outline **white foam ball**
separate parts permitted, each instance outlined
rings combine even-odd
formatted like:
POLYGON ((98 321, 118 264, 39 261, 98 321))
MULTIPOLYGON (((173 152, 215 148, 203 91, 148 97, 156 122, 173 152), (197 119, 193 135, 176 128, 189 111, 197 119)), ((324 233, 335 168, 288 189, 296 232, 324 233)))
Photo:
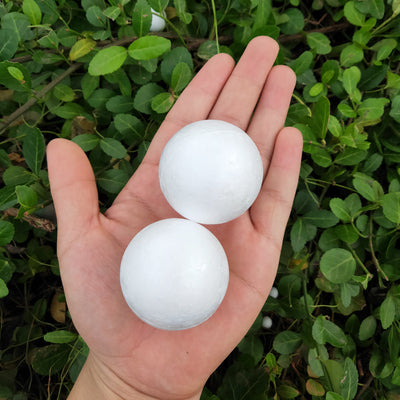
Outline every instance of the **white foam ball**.
MULTIPOLYGON (((152 32, 158 32, 163 31, 166 25, 166 23, 164 19, 162 18, 160 13, 156 12, 153 8, 151 8, 152 16, 152 20, 150 28, 151 33, 152 32)), ((164 17, 166 16, 165 12, 161 13, 164 17)))
POLYGON ((272 327, 273 323, 272 319, 269 316, 265 316, 262 321, 262 324, 263 328, 268 329, 270 329, 272 327))
POLYGON ((213 120, 203 120, 189 124, 176 133, 167 143, 161 156, 159 167, 159 176, 161 189, 169 204, 181 215, 196 222, 206 224, 215 224, 224 223, 239 217, 252 205, 260 190, 263 178, 263 168, 261 156, 254 142, 245 132, 236 126, 223 121, 213 120))
POLYGON ((222 246, 215 236, 207 228, 188 220, 176 218, 172 218, 159 221, 147 226, 134 237, 127 247, 121 262, 120 279, 122 292, 129 306, 140 319, 157 328, 169 330, 180 330, 193 327, 207 320, 217 309, 223 299, 227 288, 229 277, 229 269, 226 255, 222 246))
POLYGON ((276 287, 272 287, 270 291, 269 296, 276 299, 277 297, 278 299, 279 294, 278 289, 276 287))

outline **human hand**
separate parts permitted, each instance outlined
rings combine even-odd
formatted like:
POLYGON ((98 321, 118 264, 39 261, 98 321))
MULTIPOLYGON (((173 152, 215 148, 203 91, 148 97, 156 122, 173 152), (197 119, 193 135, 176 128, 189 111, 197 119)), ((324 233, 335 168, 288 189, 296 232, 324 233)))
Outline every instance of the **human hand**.
POLYGON ((235 347, 253 323, 265 301, 275 278, 283 236, 297 185, 301 156, 302 136, 295 128, 283 128, 295 81, 295 75, 287 66, 272 66, 278 51, 277 43, 268 37, 258 37, 251 41, 236 67, 230 56, 222 54, 213 57, 200 71, 181 95, 156 134, 142 163, 110 208, 103 215, 99 211, 96 184, 90 164, 82 150, 72 142, 61 139, 53 140, 48 147, 48 160, 49 176, 58 222, 58 253, 61 275, 71 316, 78 331, 90 348, 88 359, 71 394, 71 398, 104 398, 180 400, 199 399, 206 380, 235 347), (136 233, 146 226, 161 219, 179 217, 167 203, 161 192, 158 181, 158 164, 163 147, 172 135, 188 123, 207 118, 224 120, 232 123, 247 131, 257 145, 263 160, 265 176, 261 192, 249 211, 235 220, 225 224, 207 226, 217 237, 225 249, 230 267, 230 280, 225 298, 213 316, 197 327, 181 331, 165 331, 153 328, 138 319, 125 302, 119 285, 119 266, 125 248, 136 233))

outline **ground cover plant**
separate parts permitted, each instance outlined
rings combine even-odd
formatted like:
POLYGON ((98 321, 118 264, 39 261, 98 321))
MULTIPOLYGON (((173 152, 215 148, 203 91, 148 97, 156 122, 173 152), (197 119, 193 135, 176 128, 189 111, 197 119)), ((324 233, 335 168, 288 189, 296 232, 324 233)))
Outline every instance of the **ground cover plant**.
POLYGON ((366 0, 275 0, 216 0, 196 2, 189 0, 6 0, 0 3, 0 172, 2 179, 0 198, 0 399, 65 399, 87 356, 88 348, 75 331, 65 304, 56 256, 56 226, 45 162, 45 144, 57 136, 73 140, 87 152, 95 172, 100 194, 101 207, 107 208, 141 161, 156 130, 173 103, 205 61, 218 52, 226 52, 238 59, 250 38, 265 34, 278 40, 281 49, 277 62, 290 65, 297 75, 297 84, 286 123, 300 128, 304 138, 304 154, 298 189, 282 252, 277 279, 278 298, 270 297, 250 331, 230 356, 211 377, 203 393, 202 400, 313 399, 400 399, 400 143, 400 1, 366 0), (166 29, 160 32, 150 32, 152 10, 165 13, 166 29), (273 324, 267 329, 262 326, 264 316, 273 324))

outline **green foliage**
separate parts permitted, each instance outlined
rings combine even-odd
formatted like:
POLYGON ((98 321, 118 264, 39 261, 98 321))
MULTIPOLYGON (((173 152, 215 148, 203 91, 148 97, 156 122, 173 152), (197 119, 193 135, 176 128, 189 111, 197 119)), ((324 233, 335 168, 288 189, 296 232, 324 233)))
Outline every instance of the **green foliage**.
POLYGON ((304 153, 298 189, 283 248, 276 283, 280 297, 268 299, 252 328, 221 368, 216 371, 207 384, 201 399, 323 399, 327 400, 392 399, 400 397, 400 249, 400 77, 399 72, 400 2, 396 0, 315 0, 311 2, 257 0, 215 1, 218 39, 211 4, 184 0, 44 0, 7 0, 0 3, 0 167, 2 182, 0 189, 0 338, 0 398, 13 399, 65 398, 76 379, 89 351, 76 332, 65 308, 56 255, 55 219, 45 161, 45 146, 52 138, 61 137, 75 141, 88 155, 96 175, 103 208, 108 207, 140 163, 163 118, 200 67, 220 49, 238 59, 252 37, 266 34, 278 40, 281 50, 276 63, 291 65, 298 78, 286 125, 296 126, 304 136, 304 153), (159 12, 166 11, 167 27, 165 32, 150 33, 152 8, 159 12), (272 328, 262 328, 263 315, 273 319, 272 328))

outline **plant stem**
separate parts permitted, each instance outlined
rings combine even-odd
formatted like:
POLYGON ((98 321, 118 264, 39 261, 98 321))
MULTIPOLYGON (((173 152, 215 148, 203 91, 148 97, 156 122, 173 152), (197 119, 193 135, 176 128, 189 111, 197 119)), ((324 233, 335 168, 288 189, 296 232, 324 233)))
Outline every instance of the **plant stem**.
POLYGON ((220 53, 219 41, 218 34, 218 25, 216 13, 215 1, 213 0, 211 0, 213 14, 214 20, 214 29, 216 44, 217 49, 217 53, 220 53))
POLYGON ((42 98, 60 82, 66 77, 72 73, 80 68, 84 64, 78 63, 72 65, 60 75, 43 88, 42 90, 37 93, 35 97, 31 97, 27 102, 10 115, 2 120, 4 121, 0 123, 0 136, 10 125, 10 124, 20 117, 34 105, 42 98))
POLYGON ((383 276, 386 281, 390 280, 382 269, 378 260, 375 254, 375 253, 372 240, 373 236, 372 230, 373 228, 372 221, 372 217, 370 217, 370 226, 369 245, 371 253, 372 260, 378 272, 383 276))

